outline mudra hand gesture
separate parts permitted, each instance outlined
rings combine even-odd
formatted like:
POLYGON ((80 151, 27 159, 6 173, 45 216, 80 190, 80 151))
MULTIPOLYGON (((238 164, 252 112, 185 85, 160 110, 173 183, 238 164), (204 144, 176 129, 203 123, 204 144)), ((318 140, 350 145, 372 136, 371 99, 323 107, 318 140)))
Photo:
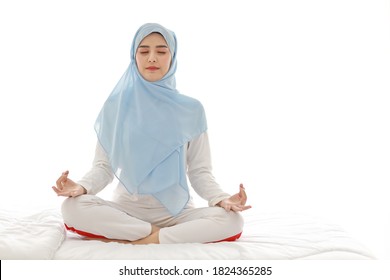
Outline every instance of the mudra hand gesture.
POLYGON ((251 206, 246 206, 247 196, 243 184, 240 184, 240 188, 239 193, 236 194, 230 197, 219 202, 217 205, 223 208, 227 211, 236 211, 234 212, 243 211, 251 208, 251 206))
POLYGON ((52 186, 52 188, 57 194, 59 196, 75 197, 86 193, 86 192, 85 188, 80 185, 76 183, 72 180, 68 178, 69 171, 65 171, 61 175, 56 182, 56 186, 52 186))

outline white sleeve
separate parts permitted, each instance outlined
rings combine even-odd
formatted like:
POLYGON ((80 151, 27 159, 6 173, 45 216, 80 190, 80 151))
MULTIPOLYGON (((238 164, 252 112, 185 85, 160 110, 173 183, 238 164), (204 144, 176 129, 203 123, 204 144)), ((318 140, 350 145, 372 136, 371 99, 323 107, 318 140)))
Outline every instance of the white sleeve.
POLYGON ((96 146, 95 155, 93 162, 92 168, 84 175, 82 179, 77 182, 79 184, 83 186, 87 190, 87 194, 96 194, 105 188, 109 184, 113 181, 114 175, 107 156, 99 141, 96 146))
POLYGON ((216 181, 212 173, 212 169, 210 149, 208 136, 207 131, 198 137, 189 142, 187 152, 187 172, 191 185, 198 195, 204 199, 208 201, 209 206, 214 206, 223 199, 231 197, 228 193, 224 192, 216 181))

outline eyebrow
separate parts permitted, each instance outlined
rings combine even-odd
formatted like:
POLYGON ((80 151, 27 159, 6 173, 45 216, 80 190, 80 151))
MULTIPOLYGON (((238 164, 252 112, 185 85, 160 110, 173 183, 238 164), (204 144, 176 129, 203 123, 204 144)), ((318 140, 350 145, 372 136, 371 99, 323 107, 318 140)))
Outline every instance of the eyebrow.
MULTIPOLYGON (((156 48, 168 48, 168 46, 164 45, 157 45, 156 48)), ((141 45, 137 48, 150 48, 150 46, 146 45, 141 45)))

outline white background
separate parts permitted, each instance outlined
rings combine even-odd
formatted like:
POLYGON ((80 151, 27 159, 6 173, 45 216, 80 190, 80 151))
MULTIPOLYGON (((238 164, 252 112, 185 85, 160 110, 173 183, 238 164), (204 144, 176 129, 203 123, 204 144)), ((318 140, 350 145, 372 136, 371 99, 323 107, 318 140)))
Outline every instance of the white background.
MULTIPOLYGON (((132 37, 140 25, 147 22, 158 22, 175 31, 178 38, 178 58, 177 85, 181 93, 197 98, 203 103, 207 113, 215 176, 225 190, 234 193, 241 182, 245 184, 253 212, 298 212, 321 216, 341 225, 382 259, 390 259, 390 244, 385 237, 390 235, 390 209, 386 190, 389 186, 390 144, 390 8, 389 1, 367 0, 290 1, 286 0, 262 1, 151 1, 57 1, 0 1, 0 150, 1 160, 0 187, 0 209, 33 211, 60 206, 61 200, 50 189, 63 170, 70 170, 70 178, 77 180, 90 168, 96 141, 93 124, 103 103, 128 65, 132 37)), ((112 186, 101 194, 107 196, 112 186)))

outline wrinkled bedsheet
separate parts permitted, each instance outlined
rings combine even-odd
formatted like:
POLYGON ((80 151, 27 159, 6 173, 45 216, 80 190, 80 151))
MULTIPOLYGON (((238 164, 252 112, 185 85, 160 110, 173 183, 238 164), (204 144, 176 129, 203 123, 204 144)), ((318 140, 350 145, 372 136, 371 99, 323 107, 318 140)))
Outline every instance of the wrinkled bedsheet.
POLYGON ((65 231, 61 215, 58 210, 50 209, 30 216, 16 217, 5 211, 0 211, 0 259, 90 259, 94 260, 111 259, 135 259, 140 260, 155 259, 180 259, 184 260, 195 259, 233 259, 256 260, 260 259, 277 260, 300 259, 376 259, 369 250, 363 245, 349 236, 341 227, 319 218, 301 214, 271 213, 255 213, 249 214, 243 213, 246 222, 242 236, 238 241, 206 244, 162 244, 136 245, 90 240, 70 232, 65 231))

